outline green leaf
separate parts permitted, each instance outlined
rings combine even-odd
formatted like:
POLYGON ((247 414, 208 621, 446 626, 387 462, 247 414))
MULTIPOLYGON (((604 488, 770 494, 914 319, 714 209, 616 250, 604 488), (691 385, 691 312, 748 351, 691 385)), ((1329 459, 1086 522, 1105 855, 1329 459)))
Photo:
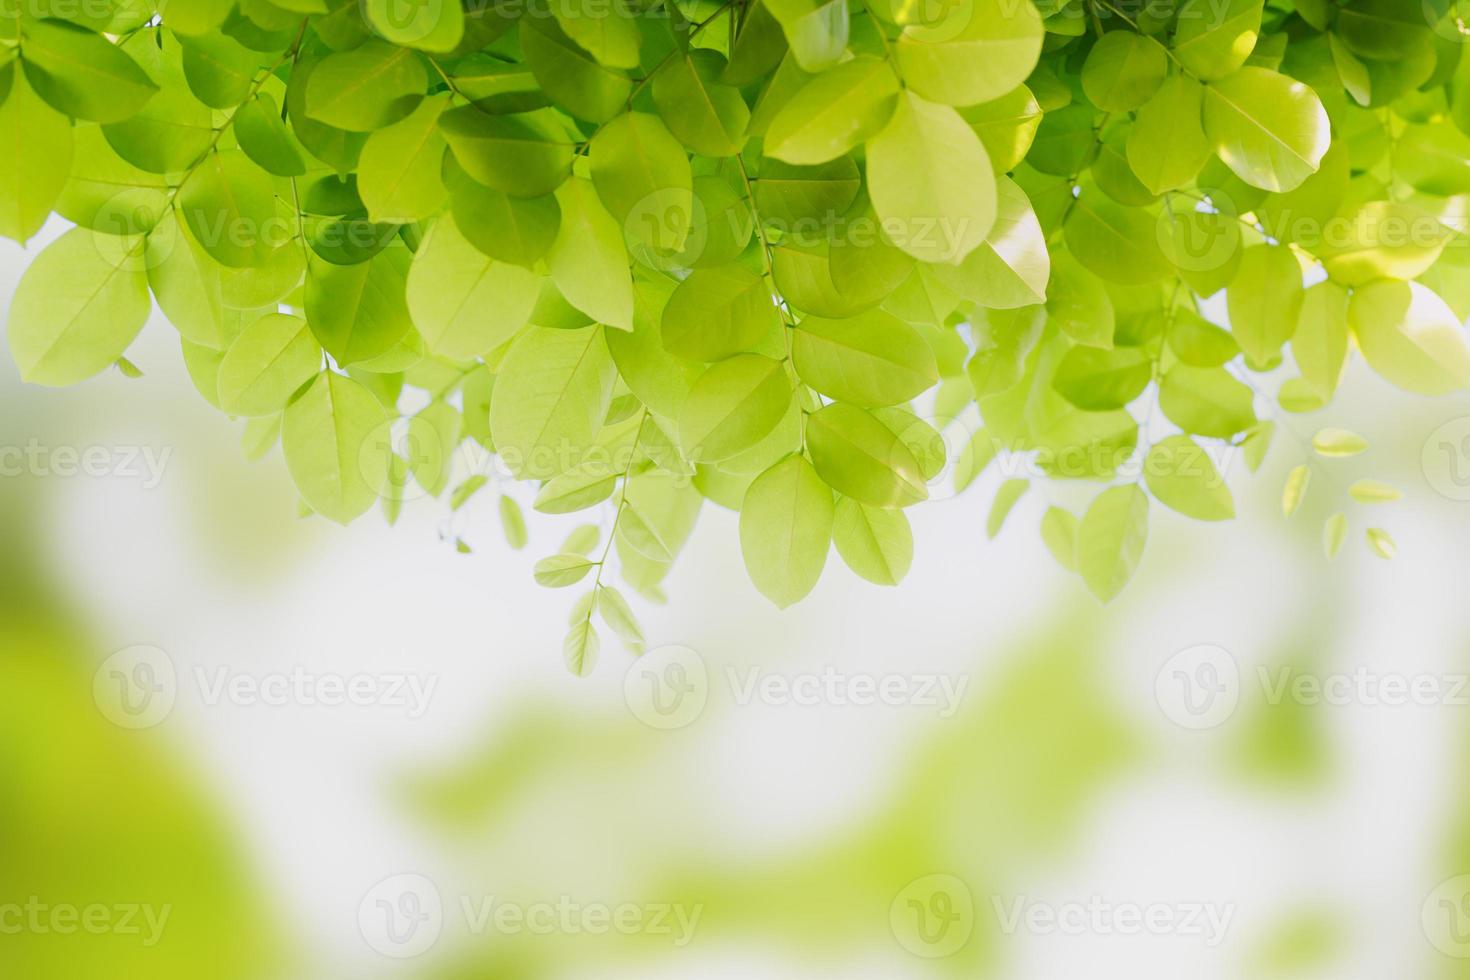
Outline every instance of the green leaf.
POLYGON ((629 111, 602 126, 590 142, 589 155, 592 182, 605 207, 629 237, 659 251, 678 251, 684 247, 693 206, 691 169, 684 149, 657 115, 629 111), (643 218, 652 212, 679 220, 648 221, 643 218))
POLYGON ((721 75, 721 82, 733 86, 743 86, 764 78, 781 64, 789 50, 780 23, 776 20, 767 4, 756 0, 747 8, 731 43, 729 64, 721 75))
POLYGON ((1344 287, 1330 281, 1317 284, 1306 290, 1292 342, 1294 359, 1305 381, 1324 398, 1331 398, 1337 387, 1347 357, 1349 293, 1344 287))
POLYGON ((1202 122, 1203 89, 1198 82, 1184 75, 1175 75, 1165 80, 1149 100, 1139 108, 1136 119, 1127 139, 1126 152, 1128 163, 1143 185, 1153 194, 1160 194, 1186 186, 1197 177, 1214 152, 1212 144, 1205 134, 1202 122))
POLYGON ((1081 521, 1076 535, 1077 569, 1088 587, 1102 602, 1109 602, 1119 594, 1132 577, 1142 556, 1148 533, 1148 496, 1136 486, 1126 485, 1106 489, 1092 502, 1081 521))
POLYGON ((1407 280, 1420 276, 1434 265, 1453 236, 1452 232, 1431 215, 1411 206, 1391 201, 1369 201, 1333 219, 1329 233, 1317 251, 1331 279, 1349 286, 1361 286, 1380 278, 1407 280))
POLYGON ((1153 379, 1153 360, 1140 348, 1117 348, 1106 350, 1078 345, 1068 350, 1058 365, 1053 380, 1053 386, 1072 404, 1086 411, 1108 411, 1122 408, 1140 396, 1153 379))
MULTIPOLYGON (((1085 170, 1096 151, 1096 109, 1081 102, 1067 105, 1046 112, 1039 125, 1025 163, 1042 173, 1069 178, 1085 170)), ((1069 183, 1066 190, 1070 198, 1071 188, 1069 183)))
POLYGON ((1228 485, 1205 450, 1186 435, 1164 438, 1151 448, 1145 462, 1145 477, 1149 490, 1161 503, 1182 514, 1202 521, 1220 521, 1234 518, 1235 510, 1232 495, 1228 485))
POLYGON ((940 379, 932 348, 914 328, 888 313, 872 310, 847 319, 804 318, 792 335, 792 354, 796 371, 804 382, 833 399, 867 407, 889 406, 907 402, 933 386, 940 379))
POLYGON ((1048 281, 1051 271, 1051 257, 1047 248, 1045 235, 1025 193, 1010 177, 999 177, 998 182, 998 212, 995 222, 985 240, 957 266, 944 264, 933 266, 931 270, 936 279, 965 298, 989 309, 1012 309, 1046 302, 1048 281))
POLYGON ((1367 541, 1370 548, 1376 556, 1386 560, 1391 560, 1396 556, 1397 548, 1395 541, 1387 531, 1379 528, 1369 528, 1366 532, 1367 541))
POLYGON ((695 271, 675 288, 664 309, 661 322, 663 348, 674 354, 697 361, 713 362, 752 349, 780 326, 780 318, 767 282, 742 264, 733 264, 695 271))
POLYGON ((985 147, 956 111, 950 107, 929 102, 911 92, 900 98, 889 124, 867 144, 869 193, 887 236, 897 246, 921 261, 957 263, 981 244, 992 229, 997 213, 997 192, 985 147))
POLYGON ((596 632, 588 619, 573 625, 563 641, 563 659, 568 669, 575 677, 586 677, 590 675, 595 666, 600 648, 600 641, 596 632))
MULTIPOLYGON (((676 138, 691 151, 707 156, 720 157, 733 156, 741 151, 750 119, 750 111, 737 89, 717 82, 726 64, 715 51, 692 49, 688 52, 676 54, 653 78, 652 97, 660 115, 676 138)), ((757 19, 757 11, 764 11, 763 7, 753 6, 747 16, 747 23, 757 19)))
POLYGON ((400 122, 379 130, 369 137, 359 162, 358 191, 372 221, 382 223, 409 223, 422 220, 436 213, 445 201, 446 191, 442 173, 447 144, 438 129, 439 120, 448 104, 448 96, 442 95, 424 100, 415 111, 400 122))
POLYGON ((518 479, 548 479, 579 463, 601 426, 611 400, 616 372, 599 326, 562 330, 532 326, 519 336, 502 362, 491 404, 490 424, 494 442, 503 462, 518 479))
POLYGON ((558 188, 556 197, 561 213, 559 231, 546 257, 551 274, 562 294, 571 305, 596 321, 623 330, 632 330, 634 299, 628 256, 621 228, 599 200, 591 182, 582 178, 573 178, 558 188))
POLYGON ((1354 482, 1349 488, 1349 494, 1360 503, 1369 504, 1392 502, 1402 499, 1403 493, 1398 488, 1384 482, 1370 479, 1365 479, 1354 482))
POLYGON ((15 291, 8 318, 9 345, 23 381, 50 386, 70 385, 108 369, 121 357, 146 322, 151 308, 143 259, 144 239, 140 236, 107 236, 76 227, 48 246, 25 271, 15 291))
POLYGON ((1174 209, 1174 201, 1169 200, 1159 215, 1156 230, 1160 250, 1184 283, 1201 296, 1212 296, 1233 281, 1241 263, 1243 231, 1234 215, 1213 211, 1174 209))
POLYGON ((624 108, 632 92, 633 82, 619 69, 604 66, 565 33, 556 20, 538 13, 520 18, 519 40, 526 64, 530 66, 537 82, 554 103, 579 118, 596 123, 606 122, 624 108))
POLYGON ((1180 364, 1165 372, 1160 386, 1159 405, 1165 416, 1187 433, 1216 438, 1228 438, 1249 428, 1256 423, 1253 394, 1250 389, 1221 368, 1196 368, 1180 364))
MULTIPOLYGON (((489 484, 489 478, 484 474, 473 474, 458 485, 450 496, 450 512, 456 512, 463 508, 477 493, 489 484)), ((508 500, 518 516, 520 512, 517 504, 509 498, 502 497, 501 515, 503 528, 509 539, 512 532, 506 520, 507 508, 503 501, 508 500)), ((524 547, 524 539, 518 544, 511 540, 512 548, 524 547)))
POLYGON ((595 609, 598 589, 593 589, 580 596, 570 609, 567 620, 570 625, 575 626, 585 621, 589 621, 595 609))
POLYGON ((964 446, 956 463, 954 475, 954 487, 957 494, 966 490, 994 459, 1000 448, 997 441, 983 427, 976 430, 964 446))
POLYGON ((1437 295, 1423 284, 1383 280, 1355 289, 1348 307, 1348 321, 1366 361, 1379 375, 1404 390, 1424 395, 1444 395, 1470 385, 1470 355, 1460 317, 1437 295))
POLYGON ((1165 79, 1168 63, 1163 47, 1155 40, 1130 31, 1119 30, 1105 33, 1091 49, 1082 68, 1081 83, 1085 94, 1094 105, 1107 112, 1124 112, 1138 108, 1151 97, 1165 79))
POLYGON ((1292 251, 1285 247, 1258 245, 1244 251, 1238 275, 1228 288, 1227 299, 1232 333, 1253 368, 1259 370, 1277 362, 1282 346, 1291 339, 1296 329, 1304 301, 1304 292, 1301 269, 1292 251))
POLYGON ((692 384, 702 371, 702 367, 667 353, 662 344, 660 316, 671 291, 667 286, 639 280, 635 285, 635 322, 633 332, 612 331, 607 334, 607 342, 622 379, 639 399, 653 412, 666 418, 676 418, 692 384))
POLYGON ((293 393, 316 375, 321 367, 321 350, 304 319, 284 314, 269 313, 252 323, 235 339, 220 364, 218 378, 219 401, 222 409, 232 415, 251 416, 275 415, 284 408, 293 393))
POLYGON ((1204 128, 1219 156, 1241 180, 1252 186, 1275 192, 1293 191, 1317 170, 1331 142, 1328 116, 1315 92, 1304 83, 1264 68, 1246 67, 1206 87, 1203 112, 1204 128))
POLYGON ((1185 364, 1196 367, 1221 367, 1240 354, 1240 348, 1235 339, 1230 333, 1208 321, 1192 310, 1182 309, 1173 312, 1167 335, 1167 341, 1171 350, 1185 364))
POLYGON ((1075 515, 1063 509, 1053 506, 1048 509, 1043 516, 1040 529, 1043 541, 1059 565, 1069 571, 1077 571, 1076 542, 1079 526, 1079 522, 1075 515))
POLYGON ((409 258, 405 249, 388 248, 368 262, 350 266, 335 265, 313 257, 309 263, 306 281, 305 306, 308 323, 321 346, 343 367, 375 358, 391 349, 413 328, 405 297, 409 258))
POLYGON ((305 175, 307 171, 303 149, 295 136, 286 126, 275 101, 265 94, 260 94, 239 108, 234 117, 232 127, 240 149, 261 168, 278 176, 297 177, 305 175))
POLYGON ((1053 257, 1052 272, 1046 303, 1047 312, 1065 334, 1077 343, 1104 349, 1113 348, 1115 329, 1115 312, 1110 296, 1101 280, 1066 252, 1053 257))
POLYGON ((1026 369, 1026 359, 1040 337, 1045 320, 1033 308, 1016 311, 990 311, 976 326, 976 352, 965 368, 977 399, 1004 392, 1014 387, 1022 378, 1026 369))
POLYGON ((322 372, 311 386, 285 409, 282 428, 282 444, 289 471, 302 497, 315 512, 342 525, 350 522, 371 507, 386 484, 391 445, 388 440, 388 414, 376 397, 354 380, 333 372, 322 372))
POLYGON ((1020 84, 1009 93, 996 99, 960 109, 962 116, 980 137, 997 173, 1008 173, 1024 160, 1031 147, 1043 117, 1041 106, 1029 88, 1020 84))
POLYGON ((1267 455, 1274 436, 1276 427, 1274 422, 1265 421, 1249 429, 1239 445, 1243 452, 1249 471, 1253 473, 1258 472, 1267 455))
POLYGON ((1299 414, 1315 412, 1325 407, 1327 400, 1302 378, 1292 378, 1285 381, 1277 393, 1277 401, 1285 411, 1299 414))
POLYGON ((445 159, 443 177, 450 196, 451 213, 460 232, 486 255, 504 262, 531 267, 548 252, 556 237, 560 223, 560 208, 553 195, 529 198, 514 197, 481 184, 468 175, 452 156, 445 159))
POLYGON ((1156 281, 1170 275, 1172 270, 1158 245, 1154 219, 1141 209, 1118 204, 1097 189, 1084 186, 1064 226, 1065 240, 1072 253, 1081 264, 1107 281, 1127 285, 1140 285, 1156 281))
POLYGON ((635 14, 624 0, 613 0, 609 3, 596 0, 550 0, 549 5, 563 31, 582 48, 592 54, 600 64, 631 70, 639 66, 639 50, 642 40, 635 14))
POLYGON ((817 472, 826 483, 840 493, 872 506, 890 508, 909 506, 928 498, 924 473, 912 450, 901 437, 872 414, 852 405, 833 402, 807 418, 808 447, 817 472))
POLYGON ((39 98, 14 65, 2 69, 9 84, 0 82, 0 89, 9 89, 0 105, 0 150, 8 164, 0 172, 0 234, 23 244, 39 231, 54 208, 72 169, 74 138, 70 121, 39 98))
POLYGON ((840 497, 837 502, 832 534, 837 550, 849 568, 866 580, 878 585, 895 586, 907 575, 913 559, 913 537, 908 518, 902 511, 873 507, 846 497, 840 497))
POLYGON ((369 23, 377 33, 395 44, 441 53, 452 52, 465 36, 465 14, 460 4, 449 2, 405 3, 400 0, 363 0, 363 8, 369 23))
POLYGON ((182 67, 190 89, 204 104, 217 109, 235 109, 251 94, 254 77, 263 66, 260 54, 250 50, 234 39, 219 34, 186 39, 182 45, 182 67))
POLYGON ((1313 436, 1312 443, 1313 448, 1319 455, 1330 458, 1343 458, 1359 455, 1367 450, 1368 442, 1360 435, 1347 429, 1327 427, 1320 430, 1313 436))
POLYGON ((329 55, 316 66, 307 85, 305 108, 310 117, 333 127, 353 132, 370 132, 395 123, 409 115, 419 103, 427 89, 428 75, 420 56, 409 50, 379 41, 370 40, 353 50, 329 55))
POLYGON ((440 129, 458 163, 471 178, 486 186, 518 198, 540 197, 556 190, 570 175, 574 149, 564 129, 543 112, 508 115, 490 115, 470 105, 447 111, 440 118, 440 129))
POLYGON ((660 563, 669 563, 674 559, 676 548, 664 539, 657 526, 644 519, 635 506, 629 504, 624 507, 617 529, 620 541, 649 560, 660 563))
POLYGON ((791 383, 781 362, 757 354, 737 354, 710 367, 695 381, 679 412, 679 440, 687 458, 694 462, 716 462, 730 458, 758 443, 778 425, 786 413, 792 397, 791 383))
POLYGON ((558 588, 578 584, 597 564, 583 554, 554 554, 537 562, 534 569, 534 575, 537 583, 547 587, 558 588))
POLYGON ((793 454, 758 476, 746 492, 740 514, 740 544, 746 567, 757 590, 783 609, 805 597, 817 584, 832 542, 835 510, 832 492, 805 458, 793 454))
POLYGON ((119 122, 137 113, 158 91, 158 87, 135 61, 103 36, 64 21, 46 19, 25 21, 23 28, 24 56, 21 61, 30 85, 43 100, 63 114, 100 123, 119 122))
POLYGON ((929 24, 911 24, 905 28, 893 49, 899 69, 907 85, 926 99, 957 106, 968 106, 1002 97, 1025 81, 1039 62, 1044 33, 1041 19, 1031 1, 977 0, 972 3, 948 5, 943 16, 929 24))
POLYGON ((845 0, 764 0, 764 4, 781 26, 795 59, 806 72, 817 72, 836 64, 846 52, 849 34, 849 10, 845 0))
POLYGON ((1395 176, 1422 192, 1433 195, 1451 195, 1463 192, 1470 184, 1470 137, 1452 125, 1440 123, 1432 125, 1408 125, 1397 139, 1394 161, 1395 176))
MULTIPOLYGON (((811 218, 821 222, 847 211, 857 198, 862 186, 862 177, 855 161, 848 155, 824 164, 808 167, 800 167, 773 160, 763 161, 755 193, 755 202, 763 219, 772 226, 787 232, 810 226, 811 218)), ((810 241, 794 240, 791 245, 811 245, 810 241)), ((811 235, 792 237, 809 240, 811 235)))
POLYGON ((998 489, 987 518, 986 533, 988 539, 994 539, 1000 532, 1012 509, 1030 488, 1030 482, 1025 479, 1014 478, 1004 481, 998 489))
POLYGON ((1179 6, 1176 29, 1172 42, 1173 52, 1185 68, 1201 79, 1210 80, 1224 78, 1243 66, 1255 47, 1262 22, 1263 0, 1229 0, 1222 11, 1218 0, 1185 0, 1179 6))
POLYGON ((526 268, 486 257, 463 236, 452 216, 440 217, 412 260, 406 283, 406 304, 414 324, 431 352, 451 358, 473 358, 485 355, 514 337, 528 322, 539 295, 541 279, 526 268))
POLYGON ((455 450, 461 440, 462 419, 457 409, 442 400, 436 400, 408 419, 407 434, 410 450, 408 462, 415 481, 430 497, 439 497, 447 487, 452 473, 455 450))
POLYGON ((806 165, 824 163, 847 153, 883 128, 893 114, 899 95, 898 82, 886 60, 866 55, 860 55, 813 77, 785 104, 772 120, 765 136, 764 154, 795 164, 806 165))
POLYGON ((233 5, 229 0, 191 0, 187 3, 174 4, 167 14, 166 23, 170 29, 185 35, 199 35, 219 28, 230 13, 233 5))
POLYGON ((352 171, 368 136, 328 125, 311 117, 307 109, 307 94, 311 79, 326 55, 321 49, 309 49, 292 69, 286 93, 286 105, 291 132, 311 154, 341 172, 352 171))
POLYGON ((1300 464, 1290 471, 1284 485, 1282 497, 1282 509, 1284 517, 1291 518, 1299 508, 1304 498, 1310 483, 1311 473, 1310 468, 1305 464, 1300 464))
POLYGON ((646 640, 642 629, 626 598, 616 589, 610 586, 602 586, 599 591, 597 610, 602 619, 623 641, 626 646, 636 654, 641 654, 644 650, 646 640))
POLYGON ((618 474, 610 471, 610 467, 600 460, 588 459, 549 479, 542 486, 532 506, 539 512, 552 514, 571 513, 588 508, 610 498, 615 489, 618 474))
POLYGON ((1337 556, 1345 539, 1347 530, 1347 519, 1345 514, 1338 512, 1330 516, 1324 524, 1323 533, 1323 548, 1325 557, 1330 560, 1337 556))
POLYGON ((193 236, 216 261, 231 268, 259 265, 271 251, 281 245, 292 232, 291 226, 278 216, 275 194, 270 176, 239 151, 232 150, 210 154, 184 183, 179 193, 179 206, 193 236))

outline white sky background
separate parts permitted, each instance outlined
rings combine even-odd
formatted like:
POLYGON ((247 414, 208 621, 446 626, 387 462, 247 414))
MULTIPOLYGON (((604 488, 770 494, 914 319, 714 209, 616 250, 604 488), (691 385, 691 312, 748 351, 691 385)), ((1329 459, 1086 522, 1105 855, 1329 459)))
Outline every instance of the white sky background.
MULTIPOLYGON (((579 682, 563 670, 559 644, 575 589, 548 591, 531 581, 531 563, 554 550, 577 520, 530 512, 532 546, 518 555, 502 545, 491 493, 451 523, 477 550, 463 557, 440 538, 448 508, 426 500, 410 506, 396 529, 370 514, 347 531, 299 519, 278 451, 259 465, 243 462, 238 431, 189 387, 173 330, 157 315, 129 355, 147 374, 135 381, 113 372, 73 390, 21 389, 8 354, 0 360, 11 432, 36 433, 46 445, 143 445, 172 451, 163 483, 151 491, 129 477, 50 479, 44 535, 58 573, 94 623, 98 657, 140 642, 167 649, 181 671, 415 673, 439 678, 428 713, 416 720, 392 708, 210 706, 188 688, 164 728, 225 803, 318 976, 368 975, 383 966, 356 933, 357 900, 382 877, 410 870, 453 877, 455 861, 389 799, 392 778, 475 748, 508 710, 547 699, 590 714, 620 712, 627 655, 607 633, 597 674, 579 682)), ((1357 364, 1327 418, 1373 439, 1372 455, 1342 464, 1344 474, 1377 476, 1404 486, 1407 500, 1374 513, 1399 541, 1399 559, 1382 563, 1364 549, 1360 520, 1336 564, 1325 565, 1316 546, 1324 509, 1309 507, 1285 527, 1278 511, 1281 478, 1305 454, 1281 436, 1261 477, 1231 469, 1240 520, 1229 527, 1197 525, 1155 506, 1149 551, 1137 580, 1112 609, 1111 692, 1157 734, 1162 764, 1116 788, 1090 818, 1082 847, 1028 884, 1037 900, 1217 900, 1239 905, 1228 941, 1217 951, 1188 939, 1016 936, 1009 977, 1237 977, 1244 952, 1284 911, 1327 900, 1357 926, 1333 978, 1429 975, 1437 955, 1419 932, 1420 902, 1441 876, 1448 806, 1462 784, 1466 708, 1325 707, 1340 778, 1327 789, 1282 798, 1222 780, 1212 766, 1220 735, 1181 732, 1153 704, 1154 673, 1174 651, 1202 643, 1222 644, 1244 665, 1274 661, 1297 615, 1326 602, 1344 619, 1334 665, 1410 673, 1470 670, 1464 605, 1470 506, 1437 496, 1419 471, 1420 446, 1436 425, 1470 412, 1470 397, 1431 402, 1395 393, 1357 364)), ((998 478, 992 471, 964 496, 913 509, 917 560, 903 587, 882 591, 856 579, 833 554, 821 585, 809 600, 781 614, 753 590, 740 563, 735 516, 708 505, 668 585, 668 607, 634 601, 652 645, 686 644, 715 662, 790 674, 834 665, 853 673, 970 673, 974 698, 1015 641, 1043 629, 1060 608, 1093 601, 1049 557, 1035 529, 1049 498, 1078 504, 1077 488, 1032 487, 994 543, 984 540, 984 517, 998 478)), ((925 708, 765 707, 722 711, 693 727, 683 763, 714 768, 722 777, 699 785, 723 797, 696 801, 732 850, 778 851, 820 838, 889 794, 902 749, 935 722, 925 708)), ((771 975, 814 976, 812 963, 789 965, 753 949, 682 961, 678 976, 771 975)), ((9 242, 0 247, 0 293, 9 301, 26 255, 9 242)), ((928 975, 910 958, 872 965, 875 976, 928 975)), ((865 976, 861 965, 834 963, 830 976, 865 976)), ((1290 421, 1308 436, 1319 423, 1315 417, 1290 421)), ((581 828, 596 842, 595 814, 581 828)))

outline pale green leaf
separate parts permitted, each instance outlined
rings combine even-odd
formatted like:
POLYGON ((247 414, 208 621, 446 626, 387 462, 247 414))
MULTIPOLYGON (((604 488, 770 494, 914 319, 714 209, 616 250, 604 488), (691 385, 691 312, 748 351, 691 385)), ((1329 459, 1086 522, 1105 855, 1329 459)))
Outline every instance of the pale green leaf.
POLYGON ((889 240, 921 261, 957 263, 981 244, 990 232, 997 215, 997 191, 984 145, 953 108, 924 100, 911 92, 900 98, 889 124, 867 143, 869 193, 889 240))
POLYGON ((1205 450, 1191 439, 1183 435, 1164 438, 1151 448, 1145 462, 1145 477, 1149 490, 1157 500, 1175 511, 1198 520, 1217 521, 1232 519, 1235 515, 1234 501, 1229 486, 1205 450))
POLYGON ((24 381, 51 386, 71 385, 109 368, 120 358, 144 325, 151 308, 143 263, 144 239, 140 236, 106 236, 81 227, 65 233, 37 256, 21 278, 11 303, 7 327, 10 349, 24 381))
POLYGON ((906 576, 913 559, 913 537, 907 516, 902 511, 869 506, 847 497, 840 497, 837 503, 833 528, 833 540, 842 559, 853 571, 866 580, 878 585, 895 586, 906 576))
POLYGON ((1088 587, 1102 602, 1109 602, 1119 594, 1132 577, 1142 556, 1148 533, 1148 496, 1134 484, 1105 489, 1091 504, 1079 524, 1076 537, 1077 569, 1088 587))
POLYGON ((379 401, 366 388, 351 379, 334 372, 323 372, 311 386, 285 409, 282 428, 282 444, 289 471, 303 498, 316 513, 344 525, 371 508, 386 485, 391 447, 387 424, 390 417, 379 401))
POLYGON ((835 511, 832 492, 818 476, 812 465, 799 455, 791 455, 756 478, 745 494, 740 516, 740 539, 746 568, 758 590, 782 609, 804 598, 816 586, 831 546, 835 511))

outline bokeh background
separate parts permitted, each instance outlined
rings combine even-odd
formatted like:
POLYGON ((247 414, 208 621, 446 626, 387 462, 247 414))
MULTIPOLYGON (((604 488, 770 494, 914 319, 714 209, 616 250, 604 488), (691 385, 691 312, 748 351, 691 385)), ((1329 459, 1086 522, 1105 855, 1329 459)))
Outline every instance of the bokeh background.
MULTIPOLYGON (((1142 571, 1120 599, 1103 609, 1045 551, 1036 529, 1047 503, 1080 504, 1095 488, 1033 485, 994 541, 984 533, 991 497, 1004 475, 994 467, 964 493, 915 509, 916 566, 900 589, 870 587, 833 560, 814 595, 782 614, 754 592, 740 563, 735 515, 708 504, 658 607, 634 599, 653 650, 640 662, 607 637, 594 675, 579 681, 564 668, 559 647, 574 592, 538 588, 530 570, 580 519, 529 514, 530 547, 507 547, 490 493, 452 515, 442 501, 412 500, 393 529, 373 514, 346 530, 301 516, 279 453, 246 463, 239 426, 206 409, 185 376, 174 331, 157 316, 130 354, 144 378, 113 372, 66 392, 21 386, 9 358, 0 358, 0 447, 12 447, 0 488, 0 975, 13 978, 459 978, 1406 977, 1470 977, 1470 826, 1470 602, 1470 398, 1413 400, 1356 366, 1323 416, 1288 416, 1260 475, 1230 463, 1239 520, 1201 526, 1156 507, 1142 571), (1326 421, 1364 433, 1374 448, 1351 460, 1318 460, 1303 510, 1283 520, 1281 483, 1326 421), (1398 484, 1405 499, 1371 508, 1349 502, 1347 485, 1365 476, 1398 484), (1348 546, 1330 563, 1321 554, 1322 519, 1342 508, 1354 522, 1348 546), (1391 529, 1399 557, 1381 560, 1362 541, 1368 525, 1391 529), (70 451, 108 461, 104 472, 65 474, 70 451), (1276 684, 1283 677, 1327 682, 1331 697, 1276 684), (334 682, 363 692, 350 703, 319 703, 334 682), (252 693, 285 678, 284 697, 252 693)), ((28 258, 61 230, 53 226, 27 250, 0 245, 0 295, 9 297, 28 258)))

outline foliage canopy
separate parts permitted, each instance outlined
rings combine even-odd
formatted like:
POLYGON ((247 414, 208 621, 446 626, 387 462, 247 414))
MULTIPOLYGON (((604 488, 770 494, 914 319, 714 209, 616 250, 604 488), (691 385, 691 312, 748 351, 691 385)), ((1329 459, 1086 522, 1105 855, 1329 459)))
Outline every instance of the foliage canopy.
MULTIPOLYGON (((582 526, 535 574, 547 586, 595 582, 574 611, 566 661, 580 673, 596 659, 594 613, 634 648, 642 636, 626 600, 602 575, 614 546, 626 584, 654 597, 705 501, 740 511, 740 545, 755 586, 783 607, 811 592, 832 549, 863 578, 896 585, 913 559, 907 507, 966 486, 999 457, 1025 470, 1000 484, 988 529, 993 536, 1032 482, 1093 481, 1100 489, 1084 513, 1047 509, 1041 538, 1102 599, 1118 594, 1142 558, 1153 503, 1208 522, 1235 516, 1222 465, 1236 450, 1255 470, 1279 427, 1267 415, 1324 408, 1355 349, 1387 381, 1410 392, 1440 395, 1470 383, 1470 237, 1470 59, 1447 0, 373 0, 0 0, 0 233, 24 243, 55 211, 75 225, 36 257, 10 306, 9 345, 26 381, 65 386, 118 366, 156 303, 178 332, 188 372, 206 401, 245 422, 248 453, 280 445, 307 509, 345 523, 381 502, 391 520, 409 494, 447 495, 456 510, 501 478, 535 483, 535 508, 560 515, 611 503, 612 533, 582 526)), ((1354 434, 1324 429, 1314 447, 1322 459, 1354 451, 1354 434)), ((501 494, 498 509, 512 545, 526 542, 520 506, 501 494)), ((1301 502, 1312 463, 1294 470, 1283 497, 1288 515, 1301 502)), ((1335 554, 1347 522, 1330 518, 1325 544, 1335 554)), ((1396 495, 1377 483, 1355 498, 1375 503, 1396 495)), ((1391 555, 1392 539, 1374 527, 1369 544, 1391 555)))

